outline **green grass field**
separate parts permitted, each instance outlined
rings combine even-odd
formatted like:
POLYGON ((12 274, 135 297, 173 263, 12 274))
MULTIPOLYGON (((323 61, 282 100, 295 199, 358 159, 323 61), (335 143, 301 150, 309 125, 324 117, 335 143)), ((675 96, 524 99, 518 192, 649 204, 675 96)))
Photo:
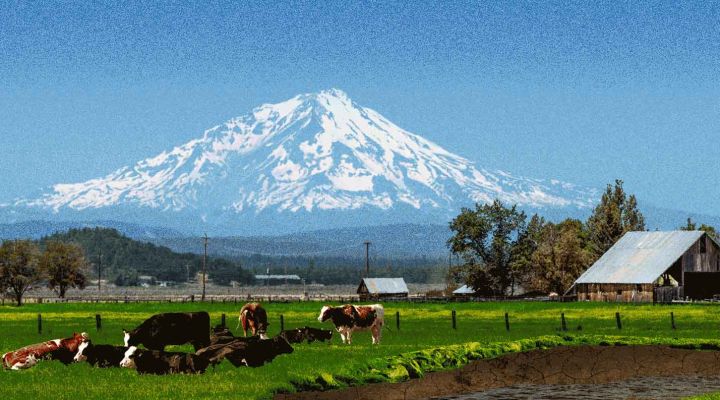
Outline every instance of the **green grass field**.
MULTIPOLYGON (((296 345, 294 354, 277 357, 272 363, 260 368, 235 368, 226 361, 202 375, 139 376, 135 371, 117 368, 95 369, 84 363, 65 366, 57 362, 46 361, 31 369, 23 371, 0 371, 4 396, 8 398, 56 399, 60 398, 75 399, 107 398, 126 399, 153 398, 270 398, 275 391, 294 391, 292 383, 317 376, 322 373, 351 375, 374 359, 438 346, 471 342, 493 342, 529 338, 559 333, 561 313, 565 313, 569 332, 590 335, 615 335, 664 338, 690 338, 713 339, 720 337, 720 305, 677 305, 669 306, 605 304, 601 303, 490 302, 484 303, 432 304, 385 303, 386 325, 381 346, 371 346, 369 333, 354 333, 352 346, 342 345, 336 334, 331 345, 320 343, 296 345), (451 309, 457 310, 457 329, 453 330, 451 324, 451 309), (623 330, 616 329, 615 312, 621 312, 623 330), (396 331, 395 314, 398 310, 401 315, 401 330, 396 331), (504 312, 510 313, 510 331, 505 331, 504 312), (675 313, 676 330, 671 330, 670 311, 675 313)), ((134 327, 155 313, 205 310, 210 312, 213 325, 218 324, 222 313, 227 314, 230 327, 236 334, 237 314, 240 304, 63 304, 29 305, 21 307, 0 307, 0 353, 45 340, 69 336, 76 331, 87 331, 95 343, 122 344, 122 329, 134 327), (104 328, 98 333, 95 328, 95 314, 101 314, 104 328), (43 317, 43 335, 37 333, 37 316, 40 312, 43 317)), ((269 314, 271 336, 279 331, 279 316, 284 314, 285 328, 307 326, 330 328, 330 324, 320 324, 316 319, 322 303, 270 303, 264 305, 269 314)), ((175 347, 167 350, 191 350, 190 347, 175 347)))

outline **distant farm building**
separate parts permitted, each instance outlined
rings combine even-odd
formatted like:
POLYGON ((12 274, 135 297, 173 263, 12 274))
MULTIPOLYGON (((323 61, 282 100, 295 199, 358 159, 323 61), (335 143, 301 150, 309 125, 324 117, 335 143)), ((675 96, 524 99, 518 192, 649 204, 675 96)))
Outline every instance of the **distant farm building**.
POLYGON ((267 275, 255 275, 255 281, 267 285, 277 285, 293 283, 299 284, 302 283, 302 278, 299 276, 294 274, 290 275, 267 275))
POLYGON ((403 278, 363 278, 357 290, 357 294, 359 295, 361 301, 371 300, 385 298, 397 298, 408 297, 409 293, 407 286, 403 278))
POLYGON ((467 297, 475 295, 475 290, 470 287, 467 285, 463 285, 463 286, 457 289, 452 292, 453 296, 462 297, 467 297))
POLYGON ((720 245, 703 231, 669 231, 667 232, 628 232, 594 264, 576 280, 574 287, 579 300, 630 302, 667 302, 677 299, 707 299, 720 294, 720 245))

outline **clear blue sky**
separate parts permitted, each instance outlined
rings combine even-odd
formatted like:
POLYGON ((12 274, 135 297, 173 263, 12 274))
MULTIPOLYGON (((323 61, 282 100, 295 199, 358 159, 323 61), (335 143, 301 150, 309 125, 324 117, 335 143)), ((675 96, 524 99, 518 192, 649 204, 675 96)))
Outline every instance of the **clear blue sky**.
POLYGON ((29 195, 52 183, 87 180, 202 135, 203 130, 234 116, 242 115, 260 103, 281 101, 296 94, 340 87, 359 103, 378 110, 400 126, 424 136, 484 166, 533 177, 554 178, 599 188, 619 177, 641 200, 665 207, 720 215, 720 8, 711 2, 638 4, 634 2, 530 4, 505 2, 462 5, 426 2, 292 2, 287 5, 215 2, 204 5, 109 2, 105 4, 8 2, 0 10, 0 202, 29 195))

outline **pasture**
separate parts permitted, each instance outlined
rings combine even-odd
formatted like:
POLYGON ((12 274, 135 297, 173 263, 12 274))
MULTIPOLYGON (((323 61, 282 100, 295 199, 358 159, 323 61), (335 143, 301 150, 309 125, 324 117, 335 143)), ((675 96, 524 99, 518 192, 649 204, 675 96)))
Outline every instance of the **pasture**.
MULTIPOLYGON (((500 302, 474 303, 423 304, 385 302, 385 328, 381 346, 371 346, 369 332, 354 333, 352 345, 342 345, 336 333, 331 343, 296 344, 294 354, 283 355, 261 368, 235 368, 226 361, 202 375, 140 376, 133 370, 116 368, 98 369, 82 363, 65 366, 57 362, 46 361, 31 369, 23 371, 0 371, 0 380, 6 397, 42 399, 96 399, 112 397, 117 399, 164 398, 271 398, 275 391, 295 391, 292 382, 306 381, 321 375, 350 375, 373 359, 450 344, 506 341, 560 333, 561 313, 565 314, 569 334, 636 336, 640 337, 716 339, 720 337, 720 305, 676 305, 666 306, 594 303, 500 302), (451 312, 454 308, 457 318, 457 329, 452 329, 451 312), (400 331, 396 329, 395 312, 401 312, 400 331), (670 312, 674 312, 676 329, 671 329, 670 312), (620 313, 622 329, 617 328, 616 313, 620 313), (509 315, 510 331, 506 330, 505 312, 509 315)), ((237 336, 242 334, 236 327, 240 304, 222 303, 77 304, 69 303, 0 307, 0 353, 49 339, 69 336, 74 332, 88 332, 94 343, 122 344, 122 329, 135 327, 148 317, 159 312, 209 311, 213 325, 219 324, 222 312, 227 314, 227 324, 237 336), (43 334, 37 334, 37 314, 42 314, 43 334), (102 330, 96 331, 95 314, 102 315, 102 330)), ((280 314, 284 317, 285 329, 306 326, 329 329, 331 324, 321 324, 316 319, 322 303, 304 302, 300 303, 264 303, 270 322, 268 335, 272 336, 280 330, 280 314)), ((192 351, 190 347, 178 346, 167 350, 192 351)))

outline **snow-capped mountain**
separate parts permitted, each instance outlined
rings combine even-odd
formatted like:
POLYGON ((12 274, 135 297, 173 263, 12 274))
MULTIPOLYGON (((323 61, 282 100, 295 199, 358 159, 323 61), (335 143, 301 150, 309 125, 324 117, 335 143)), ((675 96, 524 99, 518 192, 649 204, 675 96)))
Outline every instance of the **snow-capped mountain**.
POLYGON ((535 209, 552 208, 588 208, 595 199, 595 192, 554 180, 547 181, 517 177, 502 171, 490 171, 392 123, 376 111, 356 104, 343 91, 332 89, 316 93, 299 95, 281 103, 260 105, 249 113, 207 130, 201 137, 128 167, 121 168, 104 177, 77 183, 57 184, 37 198, 18 200, 13 207, 49 212, 58 215, 93 215, 108 218, 119 215, 124 219, 175 221, 181 227, 193 217, 210 226, 268 228, 267 224, 292 224, 290 231, 334 223, 324 219, 331 215, 334 221, 356 220, 361 223, 390 221, 444 223, 462 207, 495 199, 535 209))

